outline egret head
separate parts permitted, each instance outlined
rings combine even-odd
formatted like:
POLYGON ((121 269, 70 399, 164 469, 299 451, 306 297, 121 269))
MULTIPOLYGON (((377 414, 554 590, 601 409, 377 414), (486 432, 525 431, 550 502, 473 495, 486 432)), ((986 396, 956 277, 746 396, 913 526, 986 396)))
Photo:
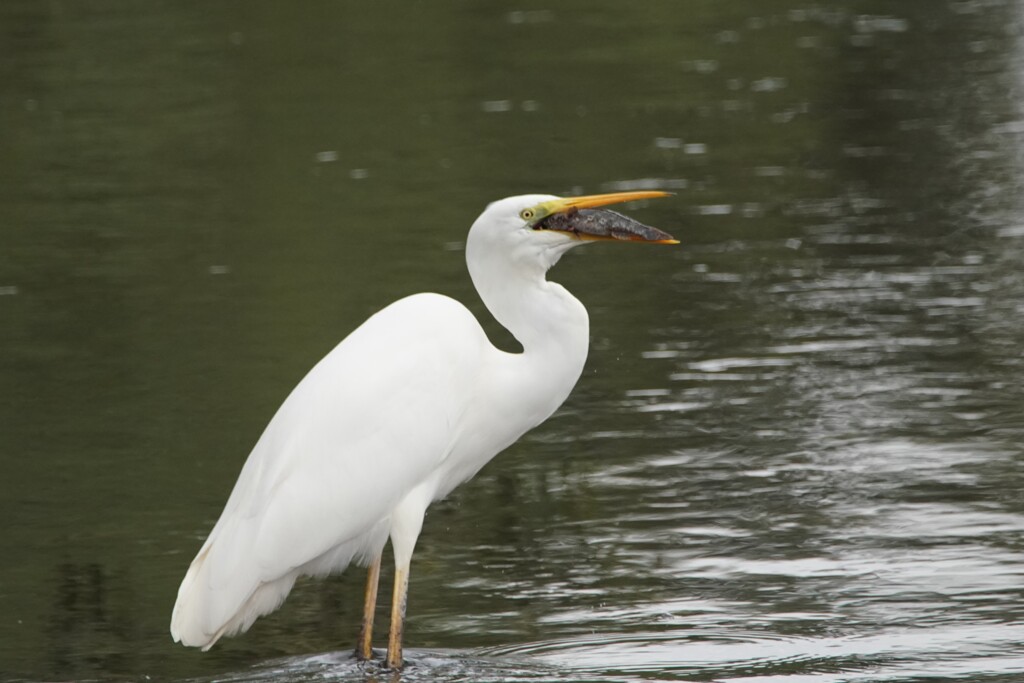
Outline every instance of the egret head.
POLYGON ((550 195, 524 195, 507 198, 491 203, 473 225, 467 245, 467 257, 471 265, 494 257, 526 267, 539 267, 546 270, 555 264, 560 256, 570 248, 590 241, 627 241, 672 244, 679 243, 671 235, 615 212, 596 207, 635 200, 668 196, 662 191, 636 191, 563 198, 550 195))

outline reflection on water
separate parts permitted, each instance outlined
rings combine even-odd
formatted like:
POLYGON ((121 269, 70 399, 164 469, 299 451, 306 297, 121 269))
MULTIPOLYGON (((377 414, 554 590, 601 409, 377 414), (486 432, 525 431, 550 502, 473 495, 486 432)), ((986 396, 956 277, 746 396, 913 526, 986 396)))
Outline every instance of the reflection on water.
POLYGON ((698 680, 774 683, 965 680, 1006 683, 1024 678, 1024 467, 1024 354, 1024 232, 1021 228, 1021 22, 1014 2, 793 3, 650 3, 633 9, 602 1, 555 8, 320 4, 305 14, 258 2, 231 10, 169 2, 143 16, 116 2, 93 8, 15 0, 0 7, 0 143, 7 161, 0 170, 0 511, 9 522, 0 532, 0 671, 5 679, 390 680, 392 676, 351 660, 362 576, 300 584, 280 612, 205 655, 172 646, 166 628, 177 582, 221 506, 249 446, 295 380, 356 323, 397 296, 428 288, 455 295, 481 312, 461 264, 464 231, 485 201, 523 191, 580 192, 662 188, 677 198, 630 211, 684 240, 674 253, 596 246, 568 256, 555 273, 592 311, 592 353, 582 381, 562 411, 429 514, 413 567, 406 680, 543 681, 698 680))

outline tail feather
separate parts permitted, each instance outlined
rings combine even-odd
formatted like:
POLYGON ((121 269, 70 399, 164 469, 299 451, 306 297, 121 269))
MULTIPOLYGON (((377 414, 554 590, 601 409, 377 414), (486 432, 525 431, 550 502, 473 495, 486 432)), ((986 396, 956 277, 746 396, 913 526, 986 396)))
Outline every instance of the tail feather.
POLYGON ((173 609, 170 630, 174 641, 189 646, 208 648, 216 639, 212 633, 207 633, 203 626, 201 598, 196 583, 200 573, 203 573, 205 562, 210 550, 208 543, 193 560, 179 588, 176 602, 173 609))
POLYGON ((173 611, 170 631, 175 642, 208 650, 223 636, 229 636, 248 630, 257 618, 277 609, 291 590, 299 574, 298 569, 274 580, 262 582, 243 575, 237 576, 230 591, 216 591, 210 581, 211 567, 216 555, 211 555, 214 546, 207 546, 195 558, 181 584, 173 611))
POLYGON ((231 636, 249 629, 256 619, 274 611, 283 603, 298 577, 303 575, 322 576, 342 571, 353 561, 364 565, 379 555, 387 538, 389 520, 383 519, 360 537, 341 543, 319 556, 276 577, 260 576, 257 563, 251 554, 251 544, 242 542, 242 538, 251 538, 245 530, 236 526, 225 533, 213 533, 191 564, 181 584, 172 615, 170 631, 175 642, 208 650, 223 636, 231 636))

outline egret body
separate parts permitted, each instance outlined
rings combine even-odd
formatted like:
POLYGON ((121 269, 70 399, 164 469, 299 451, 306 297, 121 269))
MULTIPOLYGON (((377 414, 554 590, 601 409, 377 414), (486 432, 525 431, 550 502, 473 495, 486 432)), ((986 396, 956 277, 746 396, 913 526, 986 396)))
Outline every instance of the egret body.
POLYGON ((244 631, 259 617, 279 607, 299 576, 337 573, 353 562, 369 566, 364 614, 356 655, 370 659, 373 618, 382 549, 390 536, 394 555, 395 573, 387 663, 392 669, 402 666, 402 635, 410 562, 427 507, 476 474, 493 457, 552 414, 567 397, 582 372, 590 341, 586 308, 565 289, 544 276, 566 250, 590 240, 620 240, 675 244, 672 236, 597 206, 665 195, 660 192, 631 192, 569 198, 540 195, 516 196, 492 203, 471 226, 465 256, 473 282, 489 312, 522 344, 522 353, 507 353, 492 345, 474 316, 462 304, 443 295, 424 293, 401 299, 372 316, 315 365, 281 405, 247 459, 223 511, 181 582, 171 622, 173 640, 208 650, 220 637, 244 631))

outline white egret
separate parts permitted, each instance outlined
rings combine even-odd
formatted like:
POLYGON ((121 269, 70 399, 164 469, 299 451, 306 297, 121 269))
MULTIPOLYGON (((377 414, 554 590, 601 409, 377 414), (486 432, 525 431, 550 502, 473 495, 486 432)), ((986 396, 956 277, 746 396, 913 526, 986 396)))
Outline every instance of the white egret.
POLYGON ((594 240, 621 240, 676 244, 670 235, 598 206, 666 195, 662 192, 644 191, 565 198, 543 195, 516 196, 491 203, 473 224, 466 243, 466 258, 472 281, 489 311, 522 344, 522 353, 507 353, 493 346, 468 308, 446 296, 425 292, 399 300, 369 318, 316 365, 284 401, 249 455, 220 517, 191 564, 179 588, 170 628, 174 640, 207 650, 223 636, 247 630, 257 618, 279 607, 299 576, 337 573, 353 562, 369 566, 363 621, 355 654, 368 660, 382 549, 390 536, 396 565, 386 666, 402 666, 402 632, 411 559, 427 507, 473 476, 498 453, 550 416, 565 400, 581 374, 588 351, 589 323, 586 308, 563 287, 545 279, 545 274, 569 248, 594 240))

